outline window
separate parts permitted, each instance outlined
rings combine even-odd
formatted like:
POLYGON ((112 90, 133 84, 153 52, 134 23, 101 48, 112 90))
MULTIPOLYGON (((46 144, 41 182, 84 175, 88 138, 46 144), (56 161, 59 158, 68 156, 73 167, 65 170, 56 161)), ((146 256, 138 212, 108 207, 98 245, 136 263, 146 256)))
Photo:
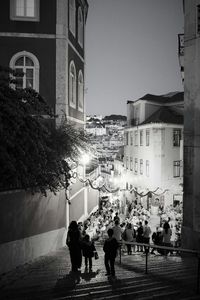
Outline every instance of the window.
POLYGON ((143 146, 143 130, 140 130, 140 146, 143 146))
POLYGON ((83 112, 84 106, 84 87, 83 76, 82 71, 79 71, 78 82, 78 110, 82 112, 83 112))
POLYGON ((71 107, 76 108, 76 72, 75 65, 73 61, 71 61, 69 69, 69 104, 71 107))
POLYGON ((180 177, 180 161, 174 161, 173 164, 173 177, 180 177))
POLYGON ((135 146, 138 146, 138 131, 136 129, 135 134, 135 146))
POLYGON ((133 132, 130 132, 130 145, 133 145, 133 132))
POLYGON ((143 159, 140 159, 140 173, 142 176, 143 172, 143 159))
POLYGON ((146 146, 149 146, 150 142, 150 130, 148 129, 146 129, 146 146))
POLYGON ((181 134, 181 129, 173 129, 173 146, 179 147, 180 146, 181 134))
POLYGON ((78 43, 82 46, 83 46, 83 42, 84 28, 83 15, 81 7, 79 7, 78 12, 78 43))
POLYGON ((134 158, 130 157, 130 171, 133 171, 133 159, 134 158))
POLYGON ((149 160, 146 160, 146 176, 149 177, 149 160))
POLYGON ((197 34, 200 34, 200 4, 198 5, 197 6, 197 34))
POLYGON ((10 67, 22 74, 19 75, 15 78, 19 80, 15 86, 17 88, 32 88, 39 92, 39 62, 37 58, 31 53, 24 51, 18 53, 13 56, 10 62, 10 67))
POLYGON ((75 0, 69 0, 69 28, 73 35, 75 36, 76 30, 76 13, 75 0))
POLYGON ((11 20, 28 21, 39 21, 39 9, 40 1, 38 0, 10 0, 10 16, 11 20))
POLYGON ((134 170, 136 175, 138 172, 138 160, 139 159, 135 158, 135 165, 134 170))

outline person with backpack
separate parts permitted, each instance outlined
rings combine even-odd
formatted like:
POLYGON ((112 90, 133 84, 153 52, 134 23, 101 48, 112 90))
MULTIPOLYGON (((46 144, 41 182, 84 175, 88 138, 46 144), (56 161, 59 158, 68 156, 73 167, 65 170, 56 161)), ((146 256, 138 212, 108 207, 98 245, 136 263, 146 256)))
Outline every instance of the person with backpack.
MULTIPOLYGON (((127 242, 132 242, 136 241, 136 233, 134 228, 132 228, 132 224, 130 223, 128 223, 127 226, 122 235, 123 240, 127 242)), ((131 255, 132 253, 132 246, 131 244, 127 244, 127 251, 128 255, 131 255)))
POLYGON ((103 247, 103 251, 105 252, 104 260, 106 271, 107 271, 106 276, 110 276, 111 274, 114 278, 115 276, 115 269, 114 265, 115 263, 115 259, 117 255, 118 243, 116 239, 116 238, 113 237, 113 229, 111 228, 107 230, 108 235, 108 239, 106 239, 103 247))

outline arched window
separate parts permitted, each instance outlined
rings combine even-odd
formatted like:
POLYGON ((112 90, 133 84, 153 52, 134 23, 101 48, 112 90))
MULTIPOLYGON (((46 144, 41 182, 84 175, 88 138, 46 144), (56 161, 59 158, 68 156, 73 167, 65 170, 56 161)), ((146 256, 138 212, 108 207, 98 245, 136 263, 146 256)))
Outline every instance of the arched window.
POLYGON ((73 34, 75 37, 76 29, 76 13, 75 0, 70 0, 69 3, 69 28, 70 30, 73 34))
POLYGON ((17 79, 19 79, 18 83, 16 84, 16 88, 32 88, 39 92, 39 62, 35 55, 31 53, 24 51, 23 51, 16 54, 11 58, 10 63, 10 67, 24 74, 25 75, 21 75, 17 76, 17 79))
POLYGON ((80 69, 78 79, 78 110, 82 112, 83 112, 84 106, 84 84, 82 71, 80 69))
POLYGON ((75 65, 73 61, 71 61, 69 68, 69 105, 74 108, 76 108, 76 70, 75 65))
POLYGON ((81 7, 79 7, 78 12, 78 42, 82 47, 83 45, 83 40, 84 28, 83 15, 81 7))

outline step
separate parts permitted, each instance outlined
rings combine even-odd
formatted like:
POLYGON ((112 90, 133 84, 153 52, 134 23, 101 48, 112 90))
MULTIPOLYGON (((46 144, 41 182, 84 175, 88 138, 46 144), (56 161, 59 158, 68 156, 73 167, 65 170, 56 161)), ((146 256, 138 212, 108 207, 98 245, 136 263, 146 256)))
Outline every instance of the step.
POLYGON ((156 294, 158 292, 154 290, 153 295, 149 296, 151 295, 145 296, 143 298, 143 295, 137 295, 134 293, 125 294, 117 295, 112 296, 108 298, 107 297, 99 298, 97 299, 100 300, 104 300, 108 299, 113 300, 122 299, 120 300, 127 299, 133 300, 131 299, 138 300, 136 299, 141 300, 161 300, 159 299, 166 300, 177 300, 182 298, 178 298, 179 296, 179 291, 164 292, 156 294))
POLYGON ((167 291, 171 288, 168 286, 156 286, 155 287, 156 283, 149 283, 142 286, 138 284, 138 285, 133 286, 129 287, 121 287, 113 289, 110 285, 110 289, 104 290, 92 291, 88 293, 83 293, 77 294, 77 292, 71 293, 63 297, 55 298, 53 299, 58 300, 63 300, 70 299, 70 297, 73 299, 114 299, 118 297, 128 297, 131 295, 135 297, 142 294, 142 295, 146 294, 148 295, 155 292, 160 293, 158 292, 165 290, 167 291))

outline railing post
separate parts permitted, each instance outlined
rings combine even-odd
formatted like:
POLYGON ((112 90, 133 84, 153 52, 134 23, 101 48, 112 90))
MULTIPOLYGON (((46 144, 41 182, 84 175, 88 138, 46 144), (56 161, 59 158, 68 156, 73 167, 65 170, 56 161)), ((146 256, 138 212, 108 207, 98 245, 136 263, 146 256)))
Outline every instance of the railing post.
POLYGON ((149 253, 148 248, 145 248, 146 261, 145 268, 145 274, 149 273, 148 272, 148 251, 149 253))
POLYGON ((197 294, 199 294, 199 288, 200 274, 200 256, 198 253, 198 261, 197 276, 197 294))

